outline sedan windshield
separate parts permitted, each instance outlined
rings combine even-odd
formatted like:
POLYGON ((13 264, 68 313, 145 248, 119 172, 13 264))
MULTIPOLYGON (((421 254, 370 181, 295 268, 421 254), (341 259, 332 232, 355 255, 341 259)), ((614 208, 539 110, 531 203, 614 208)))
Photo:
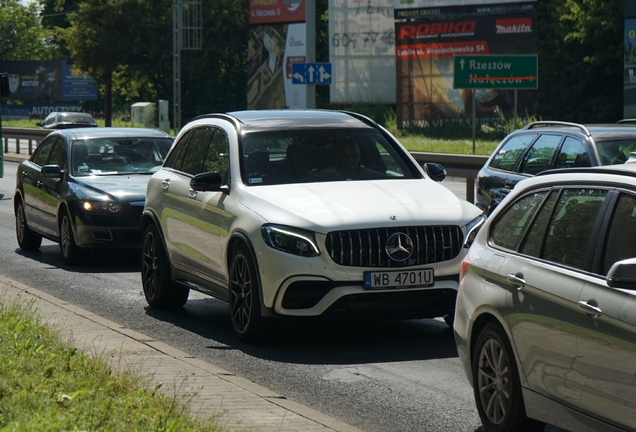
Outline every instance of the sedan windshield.
POLYGON ((241 167, 243 182, 251 186, 258 185, 353 180, 367 180, 415 178, 420 175, 405 151, 395 143, 389 142, 379 131, 368 129, 355 130, 349 129, 307 129, 252 133, 244 135, 242 139, 241 167))
POLYGON ((72 171, 74 176, 105 175, 114 175, 148 173, 152 173, 158 170, 164 161, 165 157, 173 142, 171 138, 117 138, 113 137, 74 141, 72 145, 72 171))

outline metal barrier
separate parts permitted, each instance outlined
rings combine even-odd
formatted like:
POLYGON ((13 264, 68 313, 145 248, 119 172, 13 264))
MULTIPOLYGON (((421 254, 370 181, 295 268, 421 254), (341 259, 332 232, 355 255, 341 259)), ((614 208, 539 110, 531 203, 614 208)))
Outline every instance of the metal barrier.
MULTIPOLYGON (((464 155, 440 153, 411 152, 411 154, 416 160, 420 164, 427 162, 434 162, 443 165, 446 170, 449 177, 458 177, 466 179, 466 199, 470 202, 475 202, 475 177, 488 158, 488 156, 474 155, 464 155)), ((9 139, 15 139, 16 143, 15 154, 21 154, 21 142, 28 142, 28 155, 32 154, 34 148, 33 143, 37 146, 42 139, 51 132, 48 130, 29 128, 21 128, 3 127, 2 132, 5 155, 9 153, 9 139)))

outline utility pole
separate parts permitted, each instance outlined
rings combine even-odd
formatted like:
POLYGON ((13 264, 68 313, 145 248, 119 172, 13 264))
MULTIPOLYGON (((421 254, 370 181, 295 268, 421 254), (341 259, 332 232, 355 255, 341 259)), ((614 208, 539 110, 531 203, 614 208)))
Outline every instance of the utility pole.
POLYGON ((173 119, 175 132, 178 132, 181 128, 181 50, 202 50, 202 0, 173 0, 173 119))

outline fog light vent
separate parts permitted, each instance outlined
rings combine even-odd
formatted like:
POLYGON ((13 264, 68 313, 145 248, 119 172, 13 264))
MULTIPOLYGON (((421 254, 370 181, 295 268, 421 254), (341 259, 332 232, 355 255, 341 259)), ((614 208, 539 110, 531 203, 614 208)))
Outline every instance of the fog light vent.
POLYGON ((102 241, 113 241, 113 237, 111 231, 109 230, 93 230, 92 233, 94 239, 102 241))

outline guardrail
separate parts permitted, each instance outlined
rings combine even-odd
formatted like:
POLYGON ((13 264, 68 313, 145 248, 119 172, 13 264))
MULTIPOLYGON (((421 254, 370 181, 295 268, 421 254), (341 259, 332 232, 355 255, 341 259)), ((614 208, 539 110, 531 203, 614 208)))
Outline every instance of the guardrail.
MULTIPOLYGON (((475 202, 475 178, 477 173, 485 163, 489 156, 473 155, 462 155, 441 153, 411 152, 412 156, 421 164, 427 162, 433 162, 441 164, 445 167, 448 176, 453 177, 458 177, 466 179, 466 199, 470 202, 475 202)), ((5 155, 9 153, 9 139, 16 139, 15 154, 22 154, 21 144, 27 144, 26 150, 28 155, 32 154, 34 148, 51 131, 31 128, 20 128, 6 127, 2 129, 2 135, 5 155)))

